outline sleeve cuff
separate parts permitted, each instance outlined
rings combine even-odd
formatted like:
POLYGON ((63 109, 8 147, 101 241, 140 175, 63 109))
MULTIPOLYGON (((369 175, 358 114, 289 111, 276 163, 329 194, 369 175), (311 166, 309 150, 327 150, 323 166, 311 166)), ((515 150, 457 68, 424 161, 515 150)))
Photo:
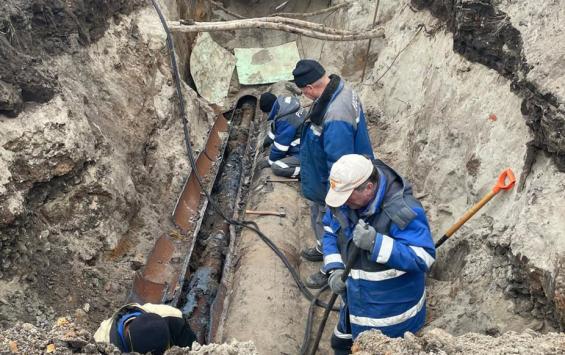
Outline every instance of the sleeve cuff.
POLYGON ((345 267, 342 259, 340 254, 338 253, 333 253, 335 254, 330 254, 324 255, 324 268, 323 268, 325 272, 328 272, 335 269, 344 269, 345 267))
POLYGON ((379 263, 384 264, 388 262, 392 253, 394 241, 390 236, 384 235, 380 233, 377 233, 374 246, 371 255, 370 259, 375 262, 379 263))
POLYGON ((335 270, 340 269, 345 269, 345 268, 344 264, 340 263, 329 263, 331 264, 324 265, 323 269, 324 273, 328 274, 335 270))

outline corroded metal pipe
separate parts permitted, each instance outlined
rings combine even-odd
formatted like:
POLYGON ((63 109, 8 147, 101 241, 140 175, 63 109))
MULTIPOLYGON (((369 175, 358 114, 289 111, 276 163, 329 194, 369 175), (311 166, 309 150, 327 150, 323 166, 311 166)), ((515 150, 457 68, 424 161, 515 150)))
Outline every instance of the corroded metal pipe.
MULTIPOLYGON (((191 273, 186 291, 186 295, 180 298, 178 305, 190 320, 191 327, 200 343, 205 343, 209 342, 211 307, 217 297, 223 271, 224 263, 230 242, 230 225, 218 212, 209 205, 198 240, 203 247, 203 251, 194 255, 197 260, 192 260, 191 265, 198 264, 197 268, 191 273)), ((246 165, 250 135, 250 130, 254 130, 253 120, 255 115, 256 99, 251 100, 247 99, 239 101, 237 111, 233 117, 231 132, 220 173, 212 191, 215 204, 228 219, 233 219, 238 209, 237 203, 243 176, 249 173, 250 164, 246 165)))

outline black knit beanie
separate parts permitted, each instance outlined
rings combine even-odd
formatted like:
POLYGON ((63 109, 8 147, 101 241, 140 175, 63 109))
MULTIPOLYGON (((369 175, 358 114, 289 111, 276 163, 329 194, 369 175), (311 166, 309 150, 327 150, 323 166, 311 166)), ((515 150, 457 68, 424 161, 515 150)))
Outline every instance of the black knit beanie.
POLYGON ((295 84, 300 88, 304 87, 315 82, 319 79, 325 74, 325 70, 322 65, 318 62, 314 60, 308 59, 304 59, 297 62, 296 66, 292 73, 294 77, 295 84))
POLYGON ((271 111, 274 104, 277 99, 277 97, 273 94, 269 92, 264 92, 260 97, 259 103, 261 111, 268 113, 271 111))

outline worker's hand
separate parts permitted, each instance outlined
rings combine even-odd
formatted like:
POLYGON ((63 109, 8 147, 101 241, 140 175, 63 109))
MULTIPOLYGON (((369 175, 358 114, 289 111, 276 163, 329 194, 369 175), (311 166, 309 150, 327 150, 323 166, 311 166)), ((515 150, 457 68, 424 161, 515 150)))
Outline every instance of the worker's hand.
POLYGON ((343 269, 335 269, 330 275, 328 281, 329 286, 333 293, 337 294, 341 294, 345 291, 346 287, 345 283, 343 282, 341 278, 344 271, 343 269))
POLYGON ((267 159, 261 159, 263 160, 259 160, 256 165, 256 169, 261 170, 265 168, 270 167, 270 165, 267 159))
POLYGON ((353 231, 353 242, 357 247, 368 251, 372 251, 375 243, 376 232, 374 228, 361 219, 360 219, 355 227, 353 231))
POLYGON ((266 136, 263 142, 262 146, 262 150, 264 150, 269 147, 273 143, 273 139, 272 139, 268 136, 266 136))

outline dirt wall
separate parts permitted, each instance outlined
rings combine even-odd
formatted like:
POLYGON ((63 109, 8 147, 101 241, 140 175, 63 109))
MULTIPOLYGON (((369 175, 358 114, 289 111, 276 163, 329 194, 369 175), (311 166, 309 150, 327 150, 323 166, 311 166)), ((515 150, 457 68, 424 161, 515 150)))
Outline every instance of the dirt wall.
MULTIPOLYGON (((171 229, 170 214, 190 170, 186 159, 182 128, 177 109, 164 32, 152 7, 138 7, 138 1, 75 2, 76 7, 59 9, 62 3, 55 1, 28 1, 13 9, 28 24, 17 31, 19 37, 45 41, 42 47, 29 42, 29 48, 21 48, 27 59, 41 57, 40 69, 53 74, 56 79, 47 81, 54 89, 52 98, 39 102, 26 103, 15 119, 0 114, 0 189, 0 323, 4 326, 16 319, 44 326, 57 315, 75 313, 92 328, 115 307, 125 300, 133 273, 142 266, 155 238, 171 229), (46 15, 50 12, 72 17, 72 21, 60 20, 77 26, 46 28, 36 24, 37 11, 29 15, 26 8, 36 9, 39 3, 46 15), (75 47, 64 41, 87 30, 89 35, 75 47), (52 34, 46 37, 34 36, 39 31, 52 34), (82 17, 89 25, 82 25, 82 17)), ((191 136, 196 151, 202 146, 214 115, 189 87, 184 86, 191 136)), ((26 82, 28 76, 42 78, 31 70, 23 79, 14 74, 14 82, 26 82)))

